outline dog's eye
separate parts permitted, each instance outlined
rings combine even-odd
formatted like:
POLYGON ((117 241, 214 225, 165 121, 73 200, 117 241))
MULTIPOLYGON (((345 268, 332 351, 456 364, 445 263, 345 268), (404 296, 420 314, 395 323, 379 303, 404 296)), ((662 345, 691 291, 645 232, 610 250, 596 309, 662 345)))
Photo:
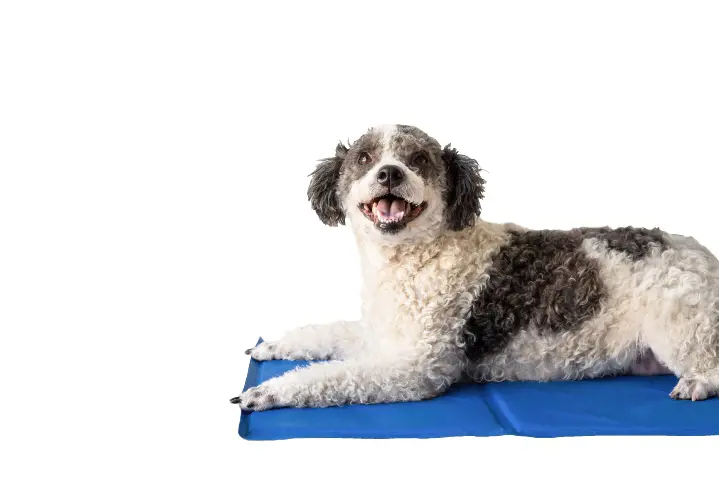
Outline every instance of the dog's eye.
POLYGON ((424 152, 419 152, 415 154, 414 154, 412 158, 412 163, 417 165, 421 165, 427 162, 429 160, 424 152))
POLYGON ((372 160, 370 156, 365 152, 361 152, 358 159, 358 163, 361 165, 364 165, 372 162, 372 160))

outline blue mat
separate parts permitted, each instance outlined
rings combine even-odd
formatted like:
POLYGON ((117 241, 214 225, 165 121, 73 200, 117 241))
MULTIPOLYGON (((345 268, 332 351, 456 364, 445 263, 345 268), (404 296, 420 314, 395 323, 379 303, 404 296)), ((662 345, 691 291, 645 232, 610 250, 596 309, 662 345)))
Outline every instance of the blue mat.
MULTIPOLYGON (((536 437, 590 436, 599 435, 633 435, 694 436, 719 435, 719 398, 698 402, 671 400, 668 395, 676 383, 675 376, 621 377, 569 382, 511 382, 480 385, 472 384, 455 385, 448 393, 434 399, 417 402, 371 405, 354 405, 325 408, 281 409, 241 414, 239 436, 249 440, 274 440, 296 438, 427 438, 469 436, 483 437, 505 435, 536 437)), ((308 362, 277 361, 258 362, 251 360, 244 390, 308 362)))

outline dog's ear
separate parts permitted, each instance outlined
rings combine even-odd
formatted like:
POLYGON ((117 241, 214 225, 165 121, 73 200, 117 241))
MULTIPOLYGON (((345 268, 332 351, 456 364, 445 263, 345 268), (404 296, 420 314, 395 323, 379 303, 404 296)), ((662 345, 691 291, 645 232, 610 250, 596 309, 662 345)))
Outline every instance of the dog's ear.
POLYGON ((345 225, 345 215, 337 191, 337 187, 341 166, 348 150, 342 143, 339 143, 336 148, 335 156, 321 160, 312 174, 310 183, 307 194, 312 207, 315 211, 322 222, 330 226, 345 225))
POLYGON ((477 161, 459 153, 448 144, 444 149, 442 155, 446 170, 446 188, 444 193, 445 209, 445 220, 448 226, 452 230, 458 231, 474 225, 476 217, 480 215, 481 211, 480 199, 484 198, 484 181, 480 175, 480 169, 477 161))

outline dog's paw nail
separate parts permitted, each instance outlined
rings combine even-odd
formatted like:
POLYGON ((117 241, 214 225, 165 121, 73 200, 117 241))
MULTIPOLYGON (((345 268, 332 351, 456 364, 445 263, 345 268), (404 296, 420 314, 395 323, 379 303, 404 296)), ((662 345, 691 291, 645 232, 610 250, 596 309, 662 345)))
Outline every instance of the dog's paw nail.
POLYGON ((236 404, 240 403, 240 397, 238 396, 239 397, 234 397, 230 399, 230 402, 234 404, 236 404))

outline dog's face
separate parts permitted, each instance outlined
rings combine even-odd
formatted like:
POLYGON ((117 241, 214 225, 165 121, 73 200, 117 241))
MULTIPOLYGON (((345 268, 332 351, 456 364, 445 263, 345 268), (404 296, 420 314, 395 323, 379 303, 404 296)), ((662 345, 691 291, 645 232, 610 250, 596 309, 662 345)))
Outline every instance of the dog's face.
POLYGON ((345 223, 347 217, 357 232, 375 242, 388 244, 413 243, 431 240, 445 229, 458 230, 471 226, 479 214, 484 182, 480 176, 477 162, 449 147, 442 148, 438 142, 416 127, 401 125, 374 127, 348 147, 338 144, 334 157, 321 160, 313 174, 308 191, 308 196, 313 208, 324 223, 334 226, 345 223))

